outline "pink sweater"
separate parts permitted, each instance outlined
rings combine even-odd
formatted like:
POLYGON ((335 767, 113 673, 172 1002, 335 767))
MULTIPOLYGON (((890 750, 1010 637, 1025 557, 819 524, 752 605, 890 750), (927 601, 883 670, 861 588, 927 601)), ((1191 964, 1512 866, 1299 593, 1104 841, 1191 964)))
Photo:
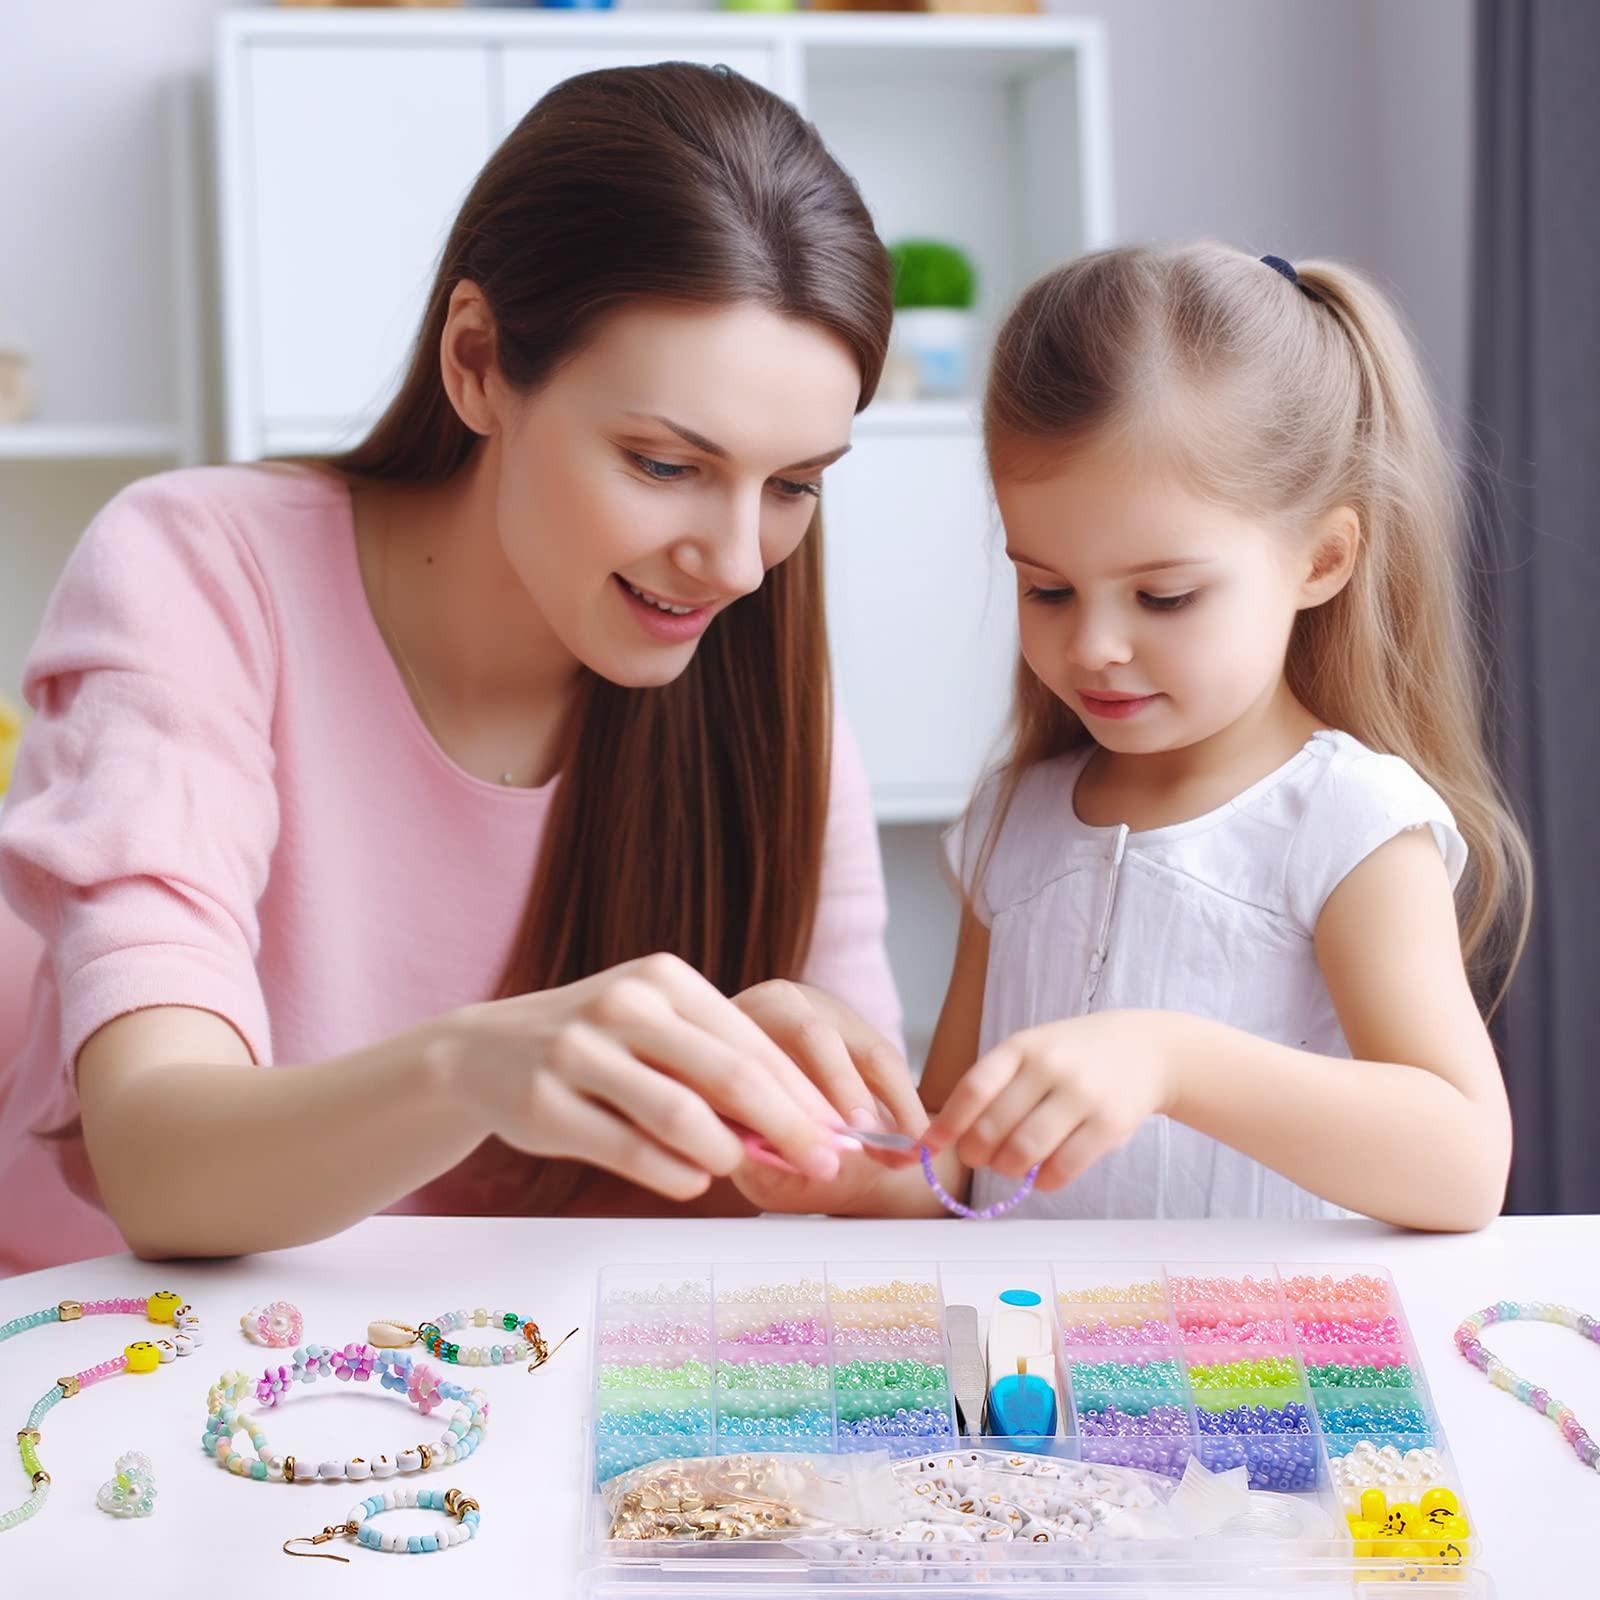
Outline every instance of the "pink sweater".
MULTIPOLYGON (((348 492, 317 473, 232 467, 180 471, 140 482, 117 496, 91 524, 54 594, 25 674, 24 692, 34 712, 0 823, 0 891, 46 941, 22 1052, 0 1075, 0 1275, 125 1248, 98 1202, 81 1136, 39 1137, 76 1119, 73 1064, 86 1039, 116 1016, 161 1003, 205 1008, 231 1021, 261 1064, 323 1060, 490 994, 520 919, 552 793, 504 788, 468 776, 439 749, 417 715, 367 605, 358 569, 348 492)), ((898 1043, 900 1014, 883 944, 885 895, 865 772, 839 718, 821 900, 805 979, 841 998, 898 1043)), ((474 1214, 512 1208, 529 1163, 494 1145, 393 1208, 474 1214)), ((285 1174, 253 1174, 266 1203, 285 1174)))

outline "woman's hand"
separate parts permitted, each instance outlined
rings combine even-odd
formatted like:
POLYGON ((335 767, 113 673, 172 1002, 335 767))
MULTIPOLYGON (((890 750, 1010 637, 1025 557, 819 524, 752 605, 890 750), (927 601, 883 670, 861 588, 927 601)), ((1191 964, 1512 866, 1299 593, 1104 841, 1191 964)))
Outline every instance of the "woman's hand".
POLYGON ((967 1167, 990 1167, 1005 1177, 1019 1178, 1038 1163, 1037 1189, 1054 1190, 1066 1186, 1102 1157, 1126 1142, 1148 1116, 1168 1110, 1174 1074, 1170 1015, 1159 1011, 1100 1012, 1018 1032, 983 1056, 962 1077, 926 1132, 926 1142, 936 1153, 952 1146, 967 1167))
MULTIPOLYGON (((814 988, 784 979, 756 985, 734 997, 734 1004, 761 1028, 815 1085, 830 1104, 836 1121, 855 1128, 881 1130, 886 1125, 878 1107, 887 1112, 892 1129, 918 1139, 929 1121, 905 1060, 889 1041, 838 1000, 814 988)), ((889 1155, 887 1165, 903 1165, 913 1157, 889 1155)))
POLYGON ((838 1175, 839 1161, 826 1127, 836 1111, 801 1068, 741 1009, 680 959, 658 953, 560 988, 466 1007, 429 1026, 428 1052, 465 1094, 482 1108, 493 1131, 512 1146, 534 1155, 576 1159, 611 1171, 674 1199, 689 1200, 740 1166, 745 1149, 723 1117, 746 1125, 806 1175, 826 1181, 838 1175))

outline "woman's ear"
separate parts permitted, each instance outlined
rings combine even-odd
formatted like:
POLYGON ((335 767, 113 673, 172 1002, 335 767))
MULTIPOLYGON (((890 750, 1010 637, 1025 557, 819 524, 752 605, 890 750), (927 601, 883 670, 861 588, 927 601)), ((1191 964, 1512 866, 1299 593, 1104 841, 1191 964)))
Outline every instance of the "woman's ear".
POLYGON ((1342 504, 1318 519, 1309 544, 1309 560, 1301 585, 1300 609, 1308 609, 1325 603, 1342 590, 1352 576, 1361 540, 1360 518, 1352 507, 1342 504))
POLYGON ((463 423, 476 434, 487 436, 495 431, 498 399, 504 393, 497 365, 494 321, 485 297, 475 283, 462 279, 452 291, 440 345, 441 374, 448 398, 463 423))

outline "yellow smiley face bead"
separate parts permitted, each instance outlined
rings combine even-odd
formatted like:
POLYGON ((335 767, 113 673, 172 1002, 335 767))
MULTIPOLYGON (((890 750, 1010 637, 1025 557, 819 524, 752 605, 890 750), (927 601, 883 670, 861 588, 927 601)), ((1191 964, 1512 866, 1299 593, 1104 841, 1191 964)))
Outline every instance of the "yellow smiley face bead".
POLYGON ((146 1313, 150 1321, 160 1323, 172 1323, 177 1313, 184 1303, 179 1295, 171 1291, 161 1291, 149 1296, 146 1306, 146 1313))
POLYGON ((1431 1520, 1435 1520, 1435 1513, 1455 1514, 1459 1513, 1459 1502, 1454 1493, 1446 1487, 1437 1486, 1427 1490, 1421 1498, 1420 1507, 1423 1515, 1431 1520))
POLYGON ((160 1353, 155 1343, 148 1341, 139 1341, 127 1346, 124 1353, 127 1365, 125 1370, 135 1373, 154 1371, 160 1363, 160 1353))

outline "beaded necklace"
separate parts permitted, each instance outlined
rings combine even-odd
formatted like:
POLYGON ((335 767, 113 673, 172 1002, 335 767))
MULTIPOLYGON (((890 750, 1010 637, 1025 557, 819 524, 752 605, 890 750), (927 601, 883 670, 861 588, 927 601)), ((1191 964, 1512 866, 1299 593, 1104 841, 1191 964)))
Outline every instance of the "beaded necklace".
POLYGON ((143 1314, 150 1322, 172 1326, 172 1337, 129 1344, 121 1355, 59 1379, 30 1410, 26 1426, 18 1431, 17 1440, 23 1469, 31 1479, 32 1488, 26 1501, 0 1515, 0 1532, 6 1531, 39 1514, 47 1500, 51 1481, 38 1456, 41 1422, 55 1405, 80 1393, 83 1389, 123 1371, 142 1373, 189 1353, 203 1341, 198 1315, 176 1292, 162 1291, 143 1299, 122 1298, 93 1301, 68 1300, 0 1324, 0 1342, 36 1327, 103 1314, 143 1314))
POLYGON ((1570 1406, 1552 1397, 1546 1390, 1521 1377, 1483 1345, 1478 1336, 1482 1328, 1495 1322, 1515 1320, 1539 1320, 1567 1327, 1594 1342, 1600 1343, 1600 1321, 1568 1307, 1544 1302, 1522 1302, 1500 1301, 1468 1316, 1455 1331, 1455 1344, 1464 1358, 1484 1372, 1490 1382, 1554 1421, 1582 1464, 1600 1472, 1600 1447, 1582 1426, 1570 1406))

